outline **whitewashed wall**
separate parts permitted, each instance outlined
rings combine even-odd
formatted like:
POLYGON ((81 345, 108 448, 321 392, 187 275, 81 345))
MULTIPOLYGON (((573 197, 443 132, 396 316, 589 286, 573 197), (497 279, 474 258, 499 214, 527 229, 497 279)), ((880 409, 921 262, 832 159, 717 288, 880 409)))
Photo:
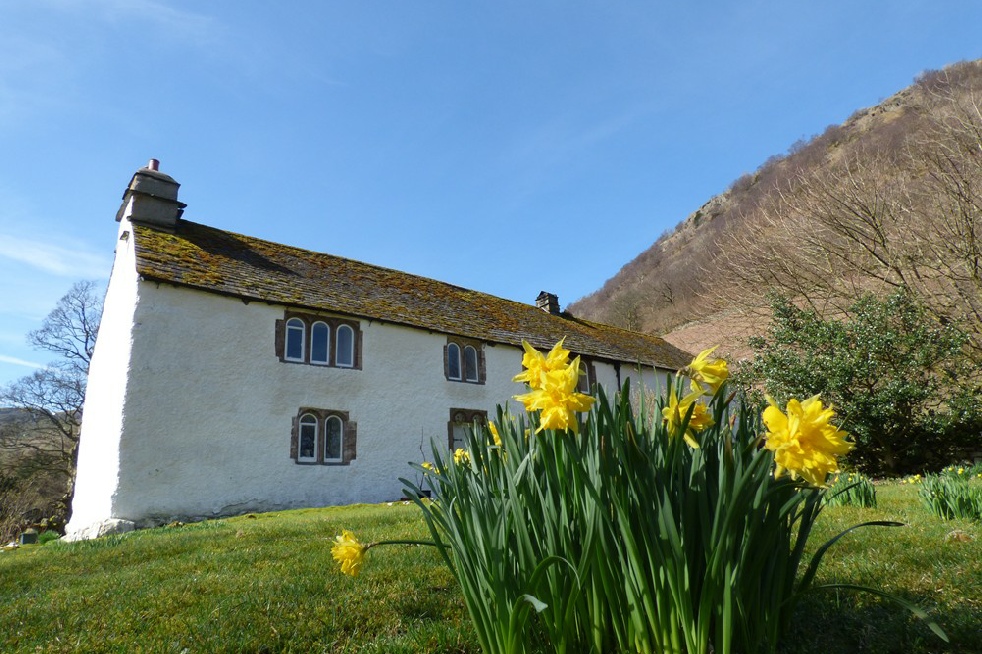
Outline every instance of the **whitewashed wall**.
POLYGON ((141 282, 122 440, 120 444, 121 472, 112 510, 113 516, 134 520, 182 515, 214 515, 253 510, 391 500, 402 496, 398 477, 410 474, 407 461, 420 461, 432 437, 445 443, 450 407, 492 410, 495 404, 522 390, 509 380, 521 363, 517 348, 486 347, 487 385, 446 382, 443 372, 444 335, 362 320, 362 370, 283 363, 274 355, 275 321, 283 318, 284 308, 141 282), (290 457, 291 422, 301 406, 346 411, 357 424, 357 458, 346 466, 297 465, 290 457))
POLYGON ((80 442, 72 517, 66 531, 73 532, 112 517, 112 498, 118 485, 120 470, 119 450, 125 412, 130 408, 123 405, 128 382, 133 327, 138 285, 130 224, 124 219, 120 225, 113 269, 105 298, 99 334, 90 365, 84 408, 84 417, 80 442))
POLYGON ((661 391, 666 387, 667 377, 675 372, 624 363, 616 367, 612 364, 598 362, 594 364, 596 376, 596 382, 603 387, 608 394, 612 395, 614 391, 619 391, 626 380, 630 380, 630 386, 632 393, 639 392, 643 389, 651 390, 656 392, 661 391))
MULTIPOLYGON (((443 351, 447 335, 361 319, 362 369, 345 369, 281 362, 275 353, 276 321, 283 318, 285 308, 138 280, 129 241, 121 240, 89 381, 71 532, 113 517, 150 525, 178 518, 208 517, 254 511, 392 500, 403 496, 399 477, 413 476, 407 462, 429 459, 431 438, 444 445, 451 408, 480 409, 493 416, 496 406, 526 389, 510 381, 521 369, 521 349, 502 345, 485 345, 486 383, 481 385, 447 381, 444 376, 443 351), (346 411, 357 426, 357 457, 348 466, 297 465, 290 456, 292 421, 301 407, 346 411)), ((622 364, 619 379, 614 366, 596 362, 597 381, 613 392, 626 377, 639 378, 637 369, 622 364)), ((641 375, 649 388, 663 382, 650 369, 641 375)))

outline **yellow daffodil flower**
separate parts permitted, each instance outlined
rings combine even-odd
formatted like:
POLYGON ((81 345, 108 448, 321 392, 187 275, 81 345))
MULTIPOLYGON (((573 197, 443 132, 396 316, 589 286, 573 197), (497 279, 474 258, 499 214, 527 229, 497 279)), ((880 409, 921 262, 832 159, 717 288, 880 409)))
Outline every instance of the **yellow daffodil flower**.
POLYGON ((466 464, 470 462, 470 456, 469 451, 463 448, 457 448, 453 454, 454 462, 459 465, 466 464))
POLYGON ((432 463, 428 462, 423 462, 421 465, 422 468, 426 470, 431 472, 435 472, 435 468, 432 463))
POLYGON ((801 402, 792 398, 787 405, 787 413, 783 412, 772 398, 767 398, 770 405, 763 411, 763 420, 767 430, 764 447, 775 452, 775 478, 787 471, 794 480, 799 476, 815 486, 824 486, 828 475, 838 471, 837 457, 850 451, 855 446, 845 440, 848 434, 828 422, 835 416, 833 409, 823 407, 818 395, 801 402))
POLYGON ((576 413, 589 410, 595 398, 576 391, 580 372, 580 358, 576 357, 572 362, 562 367, 541 373, 539 386, 531 385, 533 390, 527 394, 515 396, 514 399, 522 403, 528 412, 541 411, 538 433, 545 429, 578 432, 579 427, 576 413))
POLYGON ((502 443, 499 433, 496 426, 494 422, 489 422, 488 424, 490 432, 493 438, 494 445, 500 447, 502 443))
POLYGON ((345 574, 353 577, 357 576, 364 561, 364 555, 368 547, 359 542, 351 531, 343 530, 342 534, 335 538, 335 543, 332 547, 332 557, 341 564, 341 572, 345 574))
POLYGON ((525 382, 533 389, 541 389, 545 381, 545 375, 549 372, 566 368, 570 352, 562 347, 565 338, 563 338, 545 356, 523 340, 522 344, 524 351, 522 363, 524 370, 513 378, 514 382, 525 382))
POLYGON ((707 407, 704 403, 697 401, 703 394, 701 389, 686 396, 679 400, 674 393, 669 395, 668 404, 662 409, 663 421, 672 435, 677 436, 689 407, 694 405, 690 419, 686 429, 682 435, 686 443, 694 449, 699 449, 700 446, 694 435, 715 424, 708 411, 707 407))
POLYGON ((704 390, 700 384, 708 386, 710 396, 715 394, 728 377, 728 369, 726 361, 722 359, 709 359, 709 355, 720 346, 715 346, 699 353, 688 366, 691 387, 694 392, 704 393, 704 390))

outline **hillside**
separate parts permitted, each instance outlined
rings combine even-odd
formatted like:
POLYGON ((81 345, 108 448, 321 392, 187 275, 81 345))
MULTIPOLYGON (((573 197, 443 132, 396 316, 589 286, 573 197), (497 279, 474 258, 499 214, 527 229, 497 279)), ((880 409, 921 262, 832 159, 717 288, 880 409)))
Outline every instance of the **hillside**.
POLYGON ((810 140, 793 144, 786 155, 769 158, 758 170, 735 181, 726 192, 709 200, 620 270, 597 291, 569 306, 572 313, 586 318, 664 335, 672 344, 694 352, 716 343, 736 359, 747 354, 746 338, 766 324, 766 296, 773 291, 805 299, 817 307, 841 307, 861 291, 903 287, 927 299, 940 318, 982 324, 982 268, 973 267, 980 254, 974 235, 982 228, 982 61, 963 62, 919 76, 913 84, 875 106, 857 111, 841 125, 832 125, 810 140))

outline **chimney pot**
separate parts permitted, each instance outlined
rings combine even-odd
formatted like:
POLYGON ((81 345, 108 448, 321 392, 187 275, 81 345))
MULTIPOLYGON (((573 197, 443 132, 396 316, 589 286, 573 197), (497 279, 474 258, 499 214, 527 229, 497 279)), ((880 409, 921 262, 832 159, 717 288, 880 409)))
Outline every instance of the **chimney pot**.
POLYGON ((147 168, 152 171, 159 171, 159 160, 155 159, 150 159, 148 163, 147 168))

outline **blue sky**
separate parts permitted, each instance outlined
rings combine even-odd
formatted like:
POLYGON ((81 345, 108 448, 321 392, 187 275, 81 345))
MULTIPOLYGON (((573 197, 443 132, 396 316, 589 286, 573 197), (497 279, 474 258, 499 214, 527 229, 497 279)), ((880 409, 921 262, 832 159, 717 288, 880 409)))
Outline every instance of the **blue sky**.
POLYGON ((180 183, 186 218, 225 229, 420 274, 511 299, 532 302, 541 289, 558 294, 563 306, 591 292, 701 204, 769 157, 909 85, 919 72, 982 56, 982 3, 972 0, 829 0, 821 3, 772 0, 499 2, 422 0, 323 2, 120 0, 0 0, 0 385, 12 381, 49 360, 45 353, 30 351, 24 340, 76 279, 107 280, 115 241, 115 211, 132 173, 153 157, 180 183))

